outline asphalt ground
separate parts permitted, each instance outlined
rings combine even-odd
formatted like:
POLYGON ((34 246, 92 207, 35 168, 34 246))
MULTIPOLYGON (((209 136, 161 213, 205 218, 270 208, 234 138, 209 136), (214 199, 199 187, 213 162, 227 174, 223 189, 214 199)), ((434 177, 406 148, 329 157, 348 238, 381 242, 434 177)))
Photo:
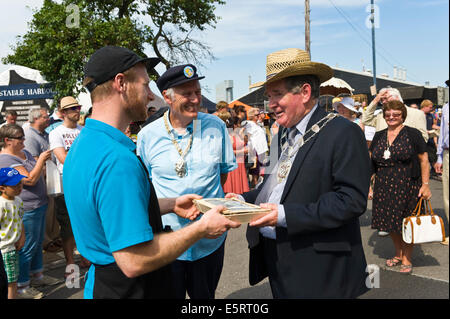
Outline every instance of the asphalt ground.
MULTIPOLYGON (((385 267, 385 260, 393 256, 394 248, 389 237, 381 237, 370 227, 371 215, 371 201, 369 201, 366 213, 360 217, 361 231, 364 248, 367 261, 375 270, 373 283, 376 287, 358 298, 364 300, 375 300, 440 299, 449 299, 449 247, 438 243, 421 244, 416 246, 413 252, 413 274, 409 275, 400 274, 398 267, 390 268, 385 267)), ((231 299, 243 302, 247 300, 268 300, 272 298, 269 284, 267 279, 254 286, 250 286, 248 282, 248 251, 245 236, 246 224, 237 229, 229 231, 226 242, 223 272, 216 293, 216 299, 231 299)), ((58 285, 41 289, 46 295, 44 299, 83 299, 84 274, 88 269, 81 269, 79 285, 68 285, 64 282, 58 285)), ((55 253, 44 253, 45 273, 50 276, 63 279, 65 265, 62 251, 55 253)), ((433 195, 431 201, 434 212, 443 218, 447 237, 449 232, 448 222, 444 214, 442 196, 442 182, 431 179, 430 184, 433 195)))

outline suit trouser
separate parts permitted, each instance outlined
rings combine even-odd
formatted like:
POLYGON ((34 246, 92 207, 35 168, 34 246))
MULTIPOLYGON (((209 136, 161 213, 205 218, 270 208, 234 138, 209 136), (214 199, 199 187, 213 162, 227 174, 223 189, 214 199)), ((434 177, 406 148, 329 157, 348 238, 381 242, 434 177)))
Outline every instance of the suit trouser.
POLYGON ((443 171, 442 175, 443 189, 444 207, 446 216, 448 221, 450 222, 449 217, 449 151, 448 149, 443 151, 443 171))
POLYGON ((260 235, 261 244, 264 245, 264 261, 268 274, 272 295, 274 299, 278 299, 289 298, 283 293, 283 289, 284 290, 277 279, 279 275, 276 269, 274 260, 278 260, 277 251, 277 245, 276 240, 266 238, 260 235))

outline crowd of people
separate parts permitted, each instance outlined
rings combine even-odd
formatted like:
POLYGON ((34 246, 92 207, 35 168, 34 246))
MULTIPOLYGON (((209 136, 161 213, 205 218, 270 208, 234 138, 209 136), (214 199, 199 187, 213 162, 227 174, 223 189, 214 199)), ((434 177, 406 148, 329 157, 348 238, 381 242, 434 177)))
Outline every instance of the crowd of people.
MULTIPOLYGON (((50 121, 49 110, 44 107, 30 109, 28 121, 22 125, 16 124, 17 113, 13 122, 9 118, 11 114, 7 114, 5 124, 0 129, 1 142, 0 163, 1 168, 12 168, 23 178, 17 183, 23 186, 23 190, 18 194, 22 202, 21 210, 22 230, 25 240, 23 247, 15 254, 9 253, 4 260, 5 265, 11 265, 7 272, 10 285, 8 295, 12 298, 39 299, 43 297, 43 293, 36 288, 54 285, 64 281, 43 275, 43 250, 48 248, 51 252, 62 248, 66 260, 67 270, 75 264, 74 255, 75 243, 63 195, 49 197, 45 180, 46 164, 47 160, 53 160, 57 166, 58 173, 62 175, 62 169, 66 155, 72 142, 78 135, 82 127, 77 124, 80 119, 81 106, 72 96, 61 98, 57 110, 58 116, 50 121), (53 236, 46 234, 46 228, 47 220, 53 218, 58 222, 58 234, 53 236)), ((89 262, 83 258, 80 266, 88 266, 89 262)), ((2 229, 10 229, 11 225, 7 226, 2 224, 2 229)), ((6 220, 7 216, 2 216, 2 223, 6 220)), ((7 246, 5 251, 10 250, 12 246, 7 246)), ((65 273, 66 277, 71 273, 65 273)), ((2 233, 2 244, 4 238, 2 233)))
POLYGON ((448 103, 438 112, 430 100, 424 100, 417 109, 404 103, 399 91, 390 87, 381 89, 369 105, 354 100, 350 94, 333 99, 333 112, 328 113, 318 106, 320 84, 332 76, 332 69, 321 63, 310 61, 306 52, 299 49, 286 49, 272 53, 267 57, 265 90, 269 101, 269 111, 237 104, 232 107, 223 101, 217 103, 215 113, 200 112, 202 78, 193 64, 171 67, 157 79, 157 86, 168 107, 157 110, 148 106, 153 97, 146 68, 154 68, 160 61, 156 58, 142 58, 126 48, 107 46, 95 52, 86 63, 84 85, 91 93, 92 107, 87 115, 80 118, 81 105, 72 95, 62 98, 51 118, 46 108, 30 109, 29 121, 21 126, 16 123, 17 113, 9 111, 5 113, 6 122, 0 126, 0 170, 1 254, 0 281, 7 284, 8 298, 42 299, 41 286, 59 284, 62 280, 43 275, 43 248, 57 245, 63 250, 66 262, 66 277, 71 276, 75 248, 82 254, 80 267, 89 267, 84 298, 172 298, 213 299, 222 271, 227 230, 241 226, 219 213, 226 208, 221 205, 201 215, 193 201, 202 198, 237 198, 271 210, 268 214, 250 223, 247 232, 250 254, 249 280, 252 286, 268 276, 273 298, 354 298, 366 292, 366 266, 358 218, 366 211, 368 199, 373 200, 372 228, 391 237, 395 253, 386 262, 386 267, 399 267, 400 273, 411 274, 413 245, 403 242, 401 234, 402 220, 411 214, 419 198, 430 199, 429 179, 433 176, 443 181, 445 210, 448 220, 448 103), (62 177, 64 194, 48 194, 45 179, 46 161, 53 161, 62 177), (46 218, 53 217, 58 221, 60 233, 44 245, 46 218))

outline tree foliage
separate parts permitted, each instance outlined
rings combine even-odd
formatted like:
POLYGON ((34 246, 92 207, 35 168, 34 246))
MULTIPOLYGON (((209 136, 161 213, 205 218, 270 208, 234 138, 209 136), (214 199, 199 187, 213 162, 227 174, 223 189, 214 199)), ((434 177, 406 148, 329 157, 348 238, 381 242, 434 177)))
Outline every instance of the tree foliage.
POLYGON ((189 61, 194 61, 198 64, 201 64, 202 59, 212 58, 209 47, 201 42, 192 38, 191 35, 192 31, 198 30, 202 31, 208 26, 213 26, 217 22, 217 18, 214 13, 215 4, 224 4, 224 1, 197 1, 181 0, 163 1, 154 0, 150 1, 143 1, 148 3, 141 13, 151 17, 155 27, 154 29, 148 28, 146 33, 148 37, 146 41, 151 44, 154 51, 166 66, 168 68, 172 62, 189 61), (176 26, 176 28, 171 28, 167 26, 176 26))
POLYGON ((214 15, 215 5, 224 4, 222 0, 98 0, 94 1, 80 0, 64 0, 60 1, 44 0, 43 7, 34 10, 33 18, 25 35, 17 37, 17 41, 12 47, 13 53, 3 58, 3 63, 22 65, 41 71, 46 80, 55 84, 56 100, 65 95, 77 95, 83 89, 79 84, 83 77, 83 66, 91 54, 101 47, 108 45, 124 46, 143 56, 145 46, 151 46, 156 54, 168 68, 172 64, 188 61, 199 65, 206 59, 214 59, 208 46, 192 37, 192 33, 196 30, 203 31, 207 26, 214 27, 218 18, 214 15), (142 23, 147 18, 151 18, 151 23, 142 23))

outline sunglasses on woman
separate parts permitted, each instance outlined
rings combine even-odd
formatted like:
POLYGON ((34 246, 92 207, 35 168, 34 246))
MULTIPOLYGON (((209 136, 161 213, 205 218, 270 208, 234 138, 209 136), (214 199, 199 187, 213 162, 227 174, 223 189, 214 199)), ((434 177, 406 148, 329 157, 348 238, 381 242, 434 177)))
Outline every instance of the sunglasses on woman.
POLYGON ((11 139, 24 140, 25 140, 25 136, 23 134, 22 136, 14 137, 12 136, 7 138, 11 139))
POLYGON ((385 113, 385 118, 390 118, 390 117, 394 118, 398 118, 398 117, 402 116, 402 113, 385 113))

